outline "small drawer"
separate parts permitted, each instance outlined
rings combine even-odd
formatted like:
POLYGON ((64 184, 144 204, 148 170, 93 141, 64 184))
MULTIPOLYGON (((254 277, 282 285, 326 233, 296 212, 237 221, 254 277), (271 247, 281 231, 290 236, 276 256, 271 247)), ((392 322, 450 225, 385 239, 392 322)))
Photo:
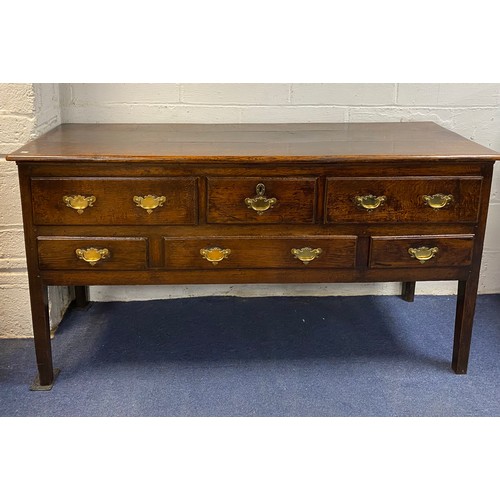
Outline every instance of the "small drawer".
POLYGON ((229 224, 248 223, 266 224, 271 223, 310 224, 315 223, 315 211, 317 192, 317 179, 313 177, 297 178, 257 177, 233 177, 215 178, 207 178, 207 223, 225 223, 229 224))
POLYGON ((471 265, 474 245, 474 235, 424 236, 394 236, 372 237, 371 241, 369 263, 369 268, 419 268, 431 266, 436 267, 465 267, 471 265))
POLYGON ((319 237, 275 237, 267 238, 244 236, 240 237, 221 237, 165 238, 165 264, 168 269, 214 269, 287 268, 299 269, 322 268, 354 268, 356 255, 356 244, 357 238, 353 236, 319 237))
POLYGON ((40 269, 57 270, 131 270, 142 270, 147 268, 147 255, 148 246, 146 238, 108 238, 50 237, 37 237, 39 265, 40 269))
POLYGON ((46 225, 160 225, 197 224, 197 178, 168 178, 164 177, 138 178, 74 178, 33 178, 31 183, 34 224, 46 225))
POLYGON ((482 177, 401 177, 381 178, 377 177, 349 178, 327 178, 325 223, 370 223, 374 222, 389 223, 413 222, 436 223, 467 223, 476 222, 478 218, 482 177))

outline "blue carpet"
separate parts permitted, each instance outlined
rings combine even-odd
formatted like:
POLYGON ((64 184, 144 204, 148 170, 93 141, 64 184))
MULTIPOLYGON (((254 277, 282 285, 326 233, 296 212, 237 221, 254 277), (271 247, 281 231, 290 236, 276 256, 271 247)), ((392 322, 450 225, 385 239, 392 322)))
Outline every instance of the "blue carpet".
POLYGON ((468 375, 455 375, 450 368, 456 297, 417 296, 415 303, 407 303, 396 297, 295 297, 247 298, 217 297, 141 302, 93 303, 87 311, 72 310, 64 319, 53 342, 55 366, 62 370, 51 392, 32 392, 27 389, 36 371, 31 339, 0 340, 0 416, 500 416, 500 295, 485 295, 478 298, 468 375))

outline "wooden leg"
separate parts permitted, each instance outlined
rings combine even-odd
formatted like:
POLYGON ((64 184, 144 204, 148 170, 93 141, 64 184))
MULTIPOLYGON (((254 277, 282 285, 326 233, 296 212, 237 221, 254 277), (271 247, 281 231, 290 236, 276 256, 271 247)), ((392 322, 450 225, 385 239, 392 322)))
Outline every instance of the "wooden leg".
POLYGON ((467 369, 471 340, 474 315, 479 277, 477 272, 477 276, 471 277, 465 281, 459 281, 458 286, 457 302, 452 365, 452 369, 458 374, 467 374, 467 369))
POLYGON ((30 281, 30 295, 35 348, 36 359, 38 368, 38 376, 32 388, 34 390, 47 390, 51 388, 54 381, 54 372, 53 368, 49 322, 48 299, 48 293, 47 286, 42 283, 40 279, 33 277, 30 281))
POLYGON ((84 308, 88 305, 89 301, 88 288, 87 286, 74 286, 75 298, 74 303, 75 307, 80 308, 84 308))
POLYGON ((414 301, 415 291, 416 282, 412 281, 414 282, 403 282, 402 285, 402 289, 401 298, 406 301, 408 302, 412 302, 414 301))

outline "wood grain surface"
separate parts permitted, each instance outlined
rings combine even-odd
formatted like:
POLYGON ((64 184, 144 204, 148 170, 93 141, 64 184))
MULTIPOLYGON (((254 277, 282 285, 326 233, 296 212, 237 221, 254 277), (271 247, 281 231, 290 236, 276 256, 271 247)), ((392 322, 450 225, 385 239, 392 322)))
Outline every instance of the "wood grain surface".
POLYGON ((385 159, 441 159, 498 160, 500 155, 432 122, 393 123, 281 124, 63 124, 7 156, 8 161, 86 161, 185 161, 271 161, 292 159, 298 161, 332 161, 336 162, 385 159))

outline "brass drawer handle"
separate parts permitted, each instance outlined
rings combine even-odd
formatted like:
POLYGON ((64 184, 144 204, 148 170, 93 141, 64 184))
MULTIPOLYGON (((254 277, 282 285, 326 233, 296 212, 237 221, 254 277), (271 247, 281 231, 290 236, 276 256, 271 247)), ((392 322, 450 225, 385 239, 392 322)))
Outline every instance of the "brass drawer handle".
POLYGON ((86 197, 82 195, 68 195, 63 197, 63 200, 66 206, 73 209, 77 211, 78 214, 82 214, 84 210, 88 207, 92 207, 96 200, 96 196, 90 196, 86 197))
POLYGON ((454 198, 452 194, 446 195, 439 193, 431 195, 423 195, 423 199, 426 204, 430 207, 434 209, 441 209, 445 207, 454 201, 454 198))
POLYGON ((222 260, 227 258, 231 253, 231 249, 223 249, 219 247, 211 247, 209 248, 200 249, 200 253, 202 257, 210 262, 214 265, 216 265, 222 260))
POLYGON ((133 199, 137 206, 146 210, 148 214, 151 214, 153 210, 159 207, 162 207, 166 200, 166 196, 145 195, 147 196, 134 196, 133 199))
POLYGON ((408 252, 412 257, 417 259, 421 264, 423 264, 431 259, 435 256, 438 251, 438 247, 434 247, 430 248, 425 246, 417 248, 409 248, 408 252))
POLYGON ((377 196, 370 194, 363 196, 355 196, 355 202, 357 206, 365 209, 371 211, 378 208, 384 204, 387 199, 386 196, 377 196))
POLYGON ((256 187, 256 192, 257 196, 254 198, 246 198, 245 203, 247 207, 252 209, 256 211, 260 215, 261 215, 270 208, 272 208, 277 202, 277 198, 265 198, 265 191, 266 189, 264 183, 259 183, 256 187))
POLYGON ((322 252, 322 248, 317 248, 313 249, 309 247, 299 248, 291 248, 291 252, 293 256, 301 261, 306 265, 310 262, 317 258, 322 252))
POLYGON ((107 248, 99 249, 92 247, 84 249, 76 249, 75 252, 79 259, 81 259, 93 266, 98 262, 107 258, 111 255, 107 248))

